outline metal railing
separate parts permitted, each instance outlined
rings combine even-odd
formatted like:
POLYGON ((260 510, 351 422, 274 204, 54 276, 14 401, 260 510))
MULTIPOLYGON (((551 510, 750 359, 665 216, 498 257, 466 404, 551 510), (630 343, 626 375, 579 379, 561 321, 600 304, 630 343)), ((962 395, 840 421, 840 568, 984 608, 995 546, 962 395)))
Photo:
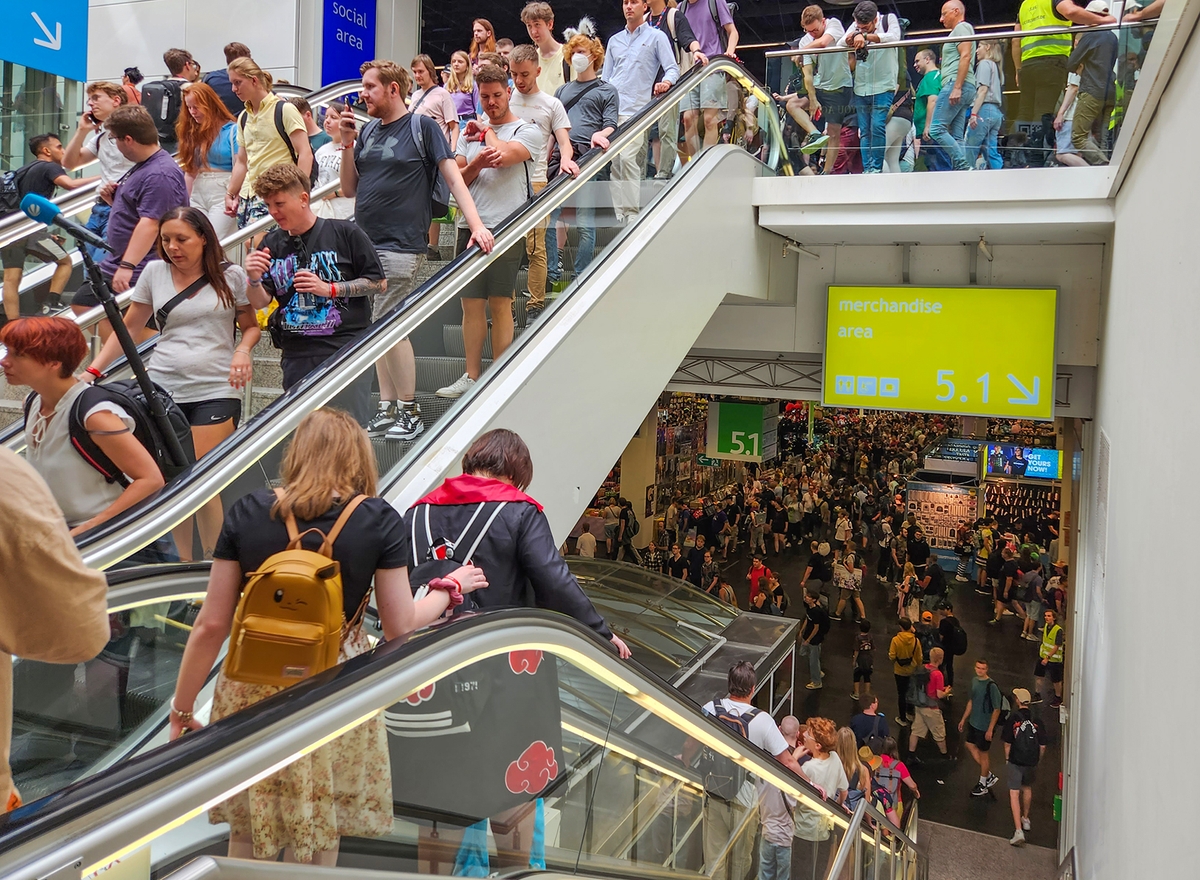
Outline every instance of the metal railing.
POLYGON ((928 873, 928 857, 918 845, 914 832, 918 821, 917 800, 912 801, 906 812, 903 831, 890 822, 884 814, 864 797, 852 813, 849 825, 835 856, 832 867, 827 875, 828 880, 893 880, 925 880, 928 873), (869 875, 864 857, 865 844, 873 847, 873 863, 869 875), (891 860, 891 870, 884 875, 884 859, 880 857, 886 850, 891 860))

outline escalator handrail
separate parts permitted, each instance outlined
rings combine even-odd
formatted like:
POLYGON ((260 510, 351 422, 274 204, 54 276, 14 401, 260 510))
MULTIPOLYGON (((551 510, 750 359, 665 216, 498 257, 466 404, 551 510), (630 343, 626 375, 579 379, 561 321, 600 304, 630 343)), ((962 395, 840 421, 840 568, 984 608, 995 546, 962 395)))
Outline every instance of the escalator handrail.
MULTIPOLYGON (((74 216, 94 204, 101 181, 96 181, 81 187, 61 194, 54 199, 64 215, 74 216)), ((0 220, 0 247, 7 246, 42 229, 44 225, 26 217, 19 211, 0 220)), ((307 94, 307 99, 311 105, 319 106, 335 99, 361 90, 361 80, 343 80, 307 94)))
MULTIPOLYGON (((104 569, 157 538, 196 509, 195 495, 214 496, 289 434, 307 413, 324 404, 424 322, 486 268, 492 258, 471 247, 414 290, 384 319, 372 325, 352 344, 345 347, 253 417, 244 430, 235 432, 181 478, 141 505, 87 533, 79 543, 87 564, 104 569)), ((767 90, 737 62, 723 56, 684 74, 677 85, 631 118, 612 135, 609 151, 593 149, 581 156, 579 176, 560 176, 496 227, 494 256, 521 242, 530 231, 590 182, 589 172, 598 171, 622 149, 645 137, 657 120, 708 75, 727 74, 762 101, 771 101, 767 90)), ((777 115, 767 112, 768 123, 781 143, 777 115)), ((782 160, 786 173, 791 171, 784 153, 782 160)))
MULTIPOLYGON (((0 817, 0 876, 38 876, 56 859, 81 857, 86 867, 160 833, 281 766, 290 756, 303 754, 422 687, 473 663, 514 650, 542 649, 584 669, 598 680, 632 698, 641 695, 670 725, 731 759, 761 779, 778 786, 845 829, 851 818, 815 787, 724 726, 700 713, 700 708, 639 662, 618 660, 608 641, 565 615, 540 610, 512 609, 472 615, 443 625, 418 640, 389 643, 272 696, 183 739, 120 764, 0 817)), ((911 844, 893 825, 888 831, 911 844)))

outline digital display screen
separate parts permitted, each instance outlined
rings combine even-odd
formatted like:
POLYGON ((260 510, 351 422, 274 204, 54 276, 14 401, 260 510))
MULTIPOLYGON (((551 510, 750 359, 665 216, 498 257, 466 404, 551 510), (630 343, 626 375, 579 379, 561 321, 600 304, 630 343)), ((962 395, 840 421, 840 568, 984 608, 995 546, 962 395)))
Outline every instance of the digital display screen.
POLYGON ((996 476, 1007 476, 1015 478, 1031 478, 1052 480, 1061 478, 1063 454, 1061 450, 1005 444, 988 444, 986 458, 986 474, 996 476))

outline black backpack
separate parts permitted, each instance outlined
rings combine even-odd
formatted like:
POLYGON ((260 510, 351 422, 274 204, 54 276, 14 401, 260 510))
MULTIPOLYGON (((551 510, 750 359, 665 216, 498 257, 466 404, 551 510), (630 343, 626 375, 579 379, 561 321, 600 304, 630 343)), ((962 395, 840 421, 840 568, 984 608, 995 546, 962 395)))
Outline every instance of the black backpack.
MULTIPOLYGON (((154 384, 155 395, 163 406, 175 435, 187 458, 186 465, 180 466, 174 462, 162 431, 153 416, 148 400, 135 377, 87 387, 76 399, 69 415, 68 427, 71 444, 87 463, 101 474, 108 483, 116 483, 124 488, 130 484, 128 478, 97 445, 84 426, 84 416, 97 405, 108 401, 124 409, 135 422, 133 435, 152 456, 164 478, 169 481, 196 461, 190 423, 187 418, 166 390, 154 384)), ((25 400, 25 417, 28 422, 34 396, 33 392, 25 400)))
POLYGON ((25 171, 30 166, 26 165, 19 168, 0 174, 0 217, 15 213, 19 210, 22 196, 20 183, 25 171))
POLYGON ((174 79, 151 81, 142 87, 142 105, 148 110, 158 132, 160 143, 177 143, 177 136, 175 126, 180 112, 183 106, 182 81, 174 79))
MULTIPOLYGON (((430 504, 423 504, 413 508, 410 541, 412 556, 412 566, 409 570, 409 582, 414 594, 435 579, 444 577, 471 560, 490 527, 508 502, 481 502, 476 508, 463 530, 455 539, 434 535, 430 519, 430 504)), ((456 611, 470 611, 477 607, 468 593, 463 604, 456 611)))
MULTIPOLYGON (((298 164, 298 155, 286 129, 284 119, 286 101, 281 99, 275 103, 273 117, 274 125, 278 134, 285 144, 293 164, 298 164)), ((319 169, 314 155, 313 161, 309 173, 310 187, 315 188, 319 175, 319 169)), ((243 110, 238 117, 239 132, 244 144, 244 134, 247 117, 247 111, 243 110)))
POLYGON ((960 656, 965 654, 968 649, 968 635, 956 618, 952 617, 944 618, 951 622, 947 642, 944 647, 949 652, 951 656, 960 656))
POLYGON ((874 754, 878 755, 882 754, 885 742, 885 736, 881 735, 879 731, 883 717, 881 713, 877 710, 870 734, 864 739, 864 743, 874 754))
MULTIPOLYGON (((731 759, 706 747, 701 753, 698 767, 706 794, 727 802, 735 799, 747 778, 747 772, 731 759)), ((713 703, 714 711, 713 718, 743 738, 748 739, 749 724, 762 711, 753 707, 746 715, 725 705, 725 699, 715 699, 713 703)))
POLYGON ((1027 767, 1032 767, 1038 764, 1040 757, 1040 747, 1037 728, 1035 722, 1029 718, 1014 718, 1013 723, 1013 740, 1010 750, 1009 760, 1014 764, 1027 767))

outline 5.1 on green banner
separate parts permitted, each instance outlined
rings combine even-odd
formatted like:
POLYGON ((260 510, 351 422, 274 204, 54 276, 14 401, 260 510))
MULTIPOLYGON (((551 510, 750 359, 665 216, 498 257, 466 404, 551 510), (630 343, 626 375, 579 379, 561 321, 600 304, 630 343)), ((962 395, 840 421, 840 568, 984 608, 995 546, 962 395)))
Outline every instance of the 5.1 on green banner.
POLYGON ((710 401, 708 412, 706 453, 710 458, 759 462, 763 461, 765 448, 775 446, 775 428, 766 422, 767 409, 764 405, 710 401))

